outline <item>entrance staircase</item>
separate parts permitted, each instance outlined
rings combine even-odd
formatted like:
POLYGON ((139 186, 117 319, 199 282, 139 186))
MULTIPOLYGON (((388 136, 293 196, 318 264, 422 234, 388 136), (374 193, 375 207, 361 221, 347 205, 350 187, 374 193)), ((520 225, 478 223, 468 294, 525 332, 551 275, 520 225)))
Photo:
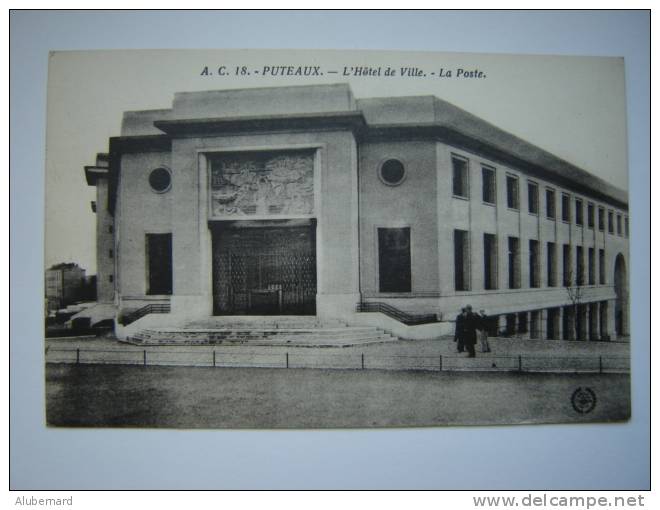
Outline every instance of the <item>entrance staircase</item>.
POLYGON ((397 341, 398 338, 379 328, 370 326, 350 326, 338 320, 320 320, 315 317, 295 316, 271 316, 269 317, 214 317, 190 322, 182 327, 160 327, 140 330, 127 338, 127 342, 138 345, 233 345, 295 347, 345 347, 397 341))

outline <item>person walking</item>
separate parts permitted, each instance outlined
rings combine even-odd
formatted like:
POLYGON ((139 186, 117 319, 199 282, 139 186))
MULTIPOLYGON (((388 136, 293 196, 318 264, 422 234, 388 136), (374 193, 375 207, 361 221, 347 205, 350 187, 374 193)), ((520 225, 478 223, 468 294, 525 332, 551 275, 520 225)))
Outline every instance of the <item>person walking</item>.
POLYGON ((463 338, 464 345, 469 354, 468 357, 476 357, 475 348, 477 341, 477 332, 480 322, 478 315, 472 312, 472 306, 468 304, 465 308, 465 314, 462 322, 463 338))
POLYGON ((491 352, 490 346, 488 340, 487 326, 488 322, 488 317, 483 309, 479 311, 479 336, 481 347, 481 352, 486 353, 491 352))
POLYGON ((455 322, 455 331, 454 340, 457 344, 457 352, 460 353, 464 352, 464 326, 466 315, 466 309, 464 306, 456 317, 455 322))

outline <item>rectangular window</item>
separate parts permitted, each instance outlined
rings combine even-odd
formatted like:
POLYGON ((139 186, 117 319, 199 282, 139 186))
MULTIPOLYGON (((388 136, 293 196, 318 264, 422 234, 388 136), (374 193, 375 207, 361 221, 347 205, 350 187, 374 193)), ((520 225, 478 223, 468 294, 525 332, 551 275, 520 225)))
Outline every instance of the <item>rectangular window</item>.
POLYGON ((563 244, 563 286, 570 286, 572 282, 572 275, 571 252, 571 246, 567 244, 563 244))
POLYGON ((608 211, 608 231, 610 234, 614 234, 614 216, 612 211, 608 211))
POLYGON ((625 237, 628 238, 629 236, 629 220, 627 216, 624 219, 625 233, 625 237))
POLYGON ((584 251, 582 246, 576 246, 576 284, 579 286, 584 285, 584 251))
POLYGON ((598 213, 598 226, 600 231, 604 231, 605 227, 605 212, 604 208, 600 207, 599 206, 598 213))
POLYGON ((508 250, 509 288, 514 289, 520 288, 520 256, 519 239, 515 237, 508 237, 508 250))
POLYGON ((571 220, 570 207, 570 199, 569 195, 565 194, 562 194, 561 205, 562 203, 562 221, 566 222, 570 222, 571 220))
POLYGON ((588 203, 587 210, 587 215, 588 227, 590 228, 594 228, 594 204, 590 203, 588 203))
POLYGON ((146 234, 147 276, 147 294, 152 295, 168 295, 172 294, 172 233, 164 234, 146 234))
POLYGON ((114 277, 113 275, 109 275, 108 277, 108 281, 111 283, 115 282, 114 281, 114 277))
POLYGON ((491 204, 496 204, 496 177, 495 170, 491 168, 486 167, 482 167, 482 175, 483 197, 483 202, 491 204))
POLYGON ((518 179, 517 177, 508 175, 506 179, 507 187, 507 207, 511 209, 519 209, 519 194, 518 179))
POLYGON ((589 248, 588 253, 588 285, 595 285, 595 248, 589 248))
POLYGON ((497 281, 497 240, 496 235, 484 233, 484 288, 487 290, 493 290, 498 288, 497 281))
POLYGON ((621 236, 622 234, 622 216, 619 214, 617 214, 616 222, 617 224, 617 235, 621 236))
POLYGON ((454 230, 454 254, 455 290, 460 291, 465 291, 469 290, 469 271, 470 265, 469 242, 468 232, 461 230, 454 230))
POLYGON ((605 250, 603 249, 599 249, 599 283, 602 285, 606 284, 605 257, 605 250))
POLYGON ((582 200, 576 198, 575 203, 575 221, 577 225, 583 225, 583 204, 582 200))
POLYGON ((110 233, 110 234, 114 233, 114 227, 113 225, 109 225, 108 228, 108 233, 110 233))
POLYGON ((547 242, 547 285, 550 287, 556 287, 556 245, 552 242, 547 242))
POLYGON ((538 187, 536 183, 530 182, 528 184, 528 205, 529 213, 534 214, 538 214, 538 187))
POLYGON ((546 189, 546 214, 547 218, 551 219, 555 219, 556 215, 556 209, 555 194, 554 190, 550 189, 546 189))
POLYGON ((453 195, 458 197, 469 198, 468 177, 468 160, 456 156, 452 156, 453 178, 453 195))
POLYGON ((411 292, 411 272, 410 227, 402 228, 378 228, 379 268, 379 292, 411 292))
POLYGON ((539 255, 539 242, 536 240, 529 240, 529 284, 530 288, 537 288, 540 286, 539 255))
POLYGON ((110 249, 109 248, 108 253, 109 258, 113 258, 114 257, 114 253, 113 249, 110 249))

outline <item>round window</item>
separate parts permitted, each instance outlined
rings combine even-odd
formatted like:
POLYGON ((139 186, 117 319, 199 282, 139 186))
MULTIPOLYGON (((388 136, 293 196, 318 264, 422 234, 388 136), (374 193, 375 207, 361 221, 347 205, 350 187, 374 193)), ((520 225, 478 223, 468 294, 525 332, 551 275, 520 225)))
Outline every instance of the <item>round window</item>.
POLYGON ((379 174, 381 179, 385 184, 393 186, 401 183, 405 178, 405 168, 402 162, 396 159, 389 159, 382 163, 379 174))
POLYGON ((171 176, 169 171, 165 168, 160 167, 155 169, 150 173, 149 178, 149 183, 151 187, 155 192, 160 193, 166 192, 170 189, 171 183, 171 176))

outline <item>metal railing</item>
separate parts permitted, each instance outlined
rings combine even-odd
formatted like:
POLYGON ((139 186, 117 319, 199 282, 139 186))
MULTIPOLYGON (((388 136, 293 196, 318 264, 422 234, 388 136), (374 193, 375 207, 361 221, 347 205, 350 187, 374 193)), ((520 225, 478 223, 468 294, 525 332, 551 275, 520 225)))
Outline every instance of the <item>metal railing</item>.
POLYGON ((155 303, 146 305, 136 310, 133 310, 129 312, 123 311, 120 315, 118 320, 120 324, 125 326, 149 314, 158 313, 170 313, 170 303, 155 303))
POLYGON ((386 303, 380 302, 361 302, 357 304, 356 312, 379 312, 407 325, 418 325, 438 322, 437 314, 411 314, 398 309, 395 307, 386 303))
POLYGON ((70 364, 111 364, 157 366, 272 368, 364 369, 423 371, 541 372, 556 373, 630 373, 630 359, 624 356, 545 356, 523 355, 479 356, 472 358, 455 355, 383 355, 360 352, 346 353, 331 353, 323 352, 312 354, 295 352, 251 353, 232 352, 228 349, 221 350, 200 348, 174 350, 152 349, 101 349, 61 348, 47 347, 46 352, 46 362, 70 364))

